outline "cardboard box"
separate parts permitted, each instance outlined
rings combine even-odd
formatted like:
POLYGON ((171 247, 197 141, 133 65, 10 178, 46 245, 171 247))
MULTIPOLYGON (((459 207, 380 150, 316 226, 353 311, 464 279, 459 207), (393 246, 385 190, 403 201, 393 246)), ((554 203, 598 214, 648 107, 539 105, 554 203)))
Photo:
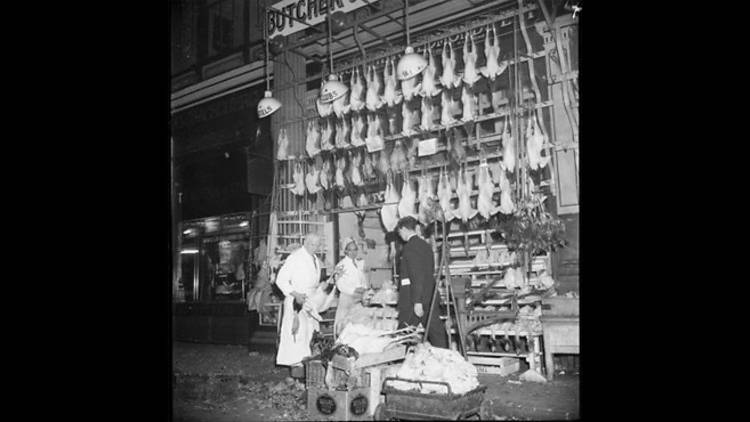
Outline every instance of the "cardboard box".
POLYGON ((350 390, 330 390, 323 388, 314 387, 307 390, 307 410, 313 420, 330 420, 349 421, 372 420, 372 416, 374 409, 370 404, 370 388, 358 388, 350 390))

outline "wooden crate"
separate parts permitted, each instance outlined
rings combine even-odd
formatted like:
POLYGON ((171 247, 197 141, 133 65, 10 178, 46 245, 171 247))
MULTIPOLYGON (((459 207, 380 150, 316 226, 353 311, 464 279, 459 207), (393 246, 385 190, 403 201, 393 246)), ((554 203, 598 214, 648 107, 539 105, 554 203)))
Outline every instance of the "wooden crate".
POLYGON ((341 356, 334 356, 332 363, 335 368, 342 369, 346 371, 351 371, 362 368, 373 366, 404 359, 406 354, 406 345, 401 345, 384 351, 380 353, 363 354, 357 360, 351 360, 341 356))
POLYGON ((313 420, 334 420, 345 421, 372 420, 372 415, 370 403, 370 388, 358 388, 350 390, 331 390, 324 388, 313 387, 307 390, 307 410, 313 420))
POLYGON ((477 367, 477 372, 481 374, 492 374, 504 376, 517 372, 520 368, 520 361, 518 358, 502 357, 495 357, 473 356, 469 355, 468 360, 477 367))
MULTIPOLYGON (((354 377, 354 387, 368 387, 371 385, 370 380, 370 374, 360 369, 353 370, 348 373, 341 369, 332 367, 333 375, 333 381, 334 386, 342 385, 346 384, 350 377, 354 377)), ((306 376, 306 387, 309 389, 315 387, 322 388, 326 388, 325 379, 326 373, 326 369, 320 360, 311 360, 306 362, 305 366, 306 376)))

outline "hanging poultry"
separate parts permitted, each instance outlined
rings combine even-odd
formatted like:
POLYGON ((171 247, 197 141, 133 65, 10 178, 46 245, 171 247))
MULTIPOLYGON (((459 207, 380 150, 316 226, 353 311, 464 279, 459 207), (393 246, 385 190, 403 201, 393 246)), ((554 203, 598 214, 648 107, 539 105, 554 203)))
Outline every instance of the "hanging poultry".
MULTIPOLYGON (((387 182, 385 196, 385 205, 381 208, 380 213, 381 219, 387 232, 392 232, 395 228, 398 222, 398 204, 400 200, 400 196, 397 190, 393 184, 393 173, 388 170, 386 174, 387 182)), ((384 155, 382 151, 380 155, 384 155)))
POLYGON ((293 175, 294 186, 290 189, 295 195, 299 196, 303 196, 305 192, 305 180, 304 174, 301 163, 297 161, 294 168, 293 175))
POLYGON ((363 175, 365 180, 372 180, 375 176, 375 171, 372 155, 367 153, 363 151, 362 153, 363 157, 363 166, 362 164, 363 171, 363 175))
POLYGON ((432 49, 428 46, 425 50, 425 58, 428 62, 428 67, 424 70, 420 95, 423 97, 432 97, 441 93, 442 89, 437 87, 436 84, 437 71, 436 62, 432 53, 432 49))
MULTIPOLYGON (((347 95, 343 95, 337 99, 332 102, 333 108, 334 113, 338 119, 344 119, 345 114, 349 113, 350 109, 350 97, 347 95)), ((339 80, 343 80, 340 74, 338 74, 339 80)))
POLYGON ((390 155, 385 150, 381 150, 378 154, 378 159, 376 169, 381 177, 386 177, 387 172, 390 170, 390 155))
POLYGON ((471 92, 470 88, 466 84, 463 87, 461 99, 463 106, 463 112, 462 116, 461 121, 465 122, 474 121, 478 113, 478 99, 476 95, 471 92))
POLYGON ((336 120, 335 146, 335 147, 341 149, 345 148, 349 146, 349 141, 350 129, 348 119, 343 119, 339 120, 336 120))
MULTIPOLYGON (((319 115, 324 118, 330 116, 333 112, 333 103, 329 103, 325 104, 321 102, 319 95, 316 101, 316 108, 319 115)), ((325 82, 325 78, 321 78, 321 86, 320 91, 322 91, 323 86, 325 82)))
POLYGON ((316 118, 315 118, 308 121, 307 127, 306 142, 306 151, 309 157, 313 158, 321 152, 320 146, 321 134, 318 127, 318 123, 316 118))
POLYGON ((365 84, 363 80, 358 66, 356 66, 353 71, 350 80, 350 110, 355 111, 361 111, 365 106, 363 95, 365 90, 365 84))
POLYGON ((398 139, 395 143, 392 151, 390 157, 390 168, 395 172, 402 172, 407 170, 408 165, 408 161, 405 150, 403 146, 402 140, 398 139))
POLYGON ((311 166, 308 173, 305 177, 305 182, 307 189, 309 193, 314 195, 323 188, 320 184, 320 175, 321 171, 319 167, 317 167, 323 163, 319 163, 314 166, 311 166))
POLYGON ((384 85, 385 83, 384 94, 382 97, 382 101, 390 107, 401 103, 403 99, 403 95, 399 89, 398 91, 398 82, 396 76, 395 66, 392 56, 386 60, 384 68, 384 85))
POLYGON ((418 216, 416 209, 416 191, 414 190, 407 174, 403 178, 403 184, 401 194, 401 199, 398 205, 398 212, 399 218, 410 216, 417 218, 418 216))
POLYGON ((337 159, 336 171, 335 176, 335 181, 336 187, 340 190, 344 190, 346 187, 344 176, 344 171, 346 168, 346 160, 343 154, 337 159))
POLYGON ((325 124, 322 129, 321 134, 321 149, 324 151, 329 151, 334 149, 334 135, 333 124, 330 119, 325 119, 325 124))
POLYGON ((449 40, 443 43, 442 54, 442 66, 443 72, 440 81, 444 88, 445 89, 457 88, 461 83, 461 79, 457 76, 455 72, 456 60, 455 53, 453 49, 452 42, 449 40))
POLYGON ((434 188, 433 184, 432 177, 428 175, 423 175, 419 181, 418 195, 419 201, 419 209, 418 218, 421 223, 426 226, 436 219, 432 210, 432 205, 435 198, 434 188))
POLYGON ((351 118, 352 122, 352 127, 350 139, 352 146, 357 147, 365 145, 365 140, 364 142, 363 136, 366 126, 365 120, 363 114, 359 113, 354 113, 351 118))
POLYGON ((506 69, 508 65, 505 61, 501 64, 498 63, 500 52, 499 41, 497 35, 495 25, 491 24, 491 29, 493 33, 493 44, 490 44, 490 28, 487 29, 485 35, 485 56, 487 60, 486 66, 481 67, 480 71, 483 76, 494 82, 496 77, 502 74, 506 69))
POLYGON ((527 134, 527 150, 529 162, 529 167, 533 170, 544 168, 547 164, 550 158, 550 155, 544 156, 541 155, 545 143, 545 139, 537 120, 533 114, 529 121, 530 123, 533 119, 532 135, 527 134))
POLYGON ((353 185, 358 186, 362 186, 364 183, 361 172, 360 168, 361 160, 361 156, 359 152, 356 152, 352 155, 350 155, 350 170, 351 174, 350 179, 353 185))
POLYGON ((462 81, 470 88, 481 78, 477 71, 476 63, 478 54, 477 55, 476 46, 470 32, 466 32, 463 48, 463 53, 464 69, 462 81))
POLYGON ((408 101, 403 101, 402 106, 402 129, 401 134, 404 136, 410 136, 416 134, 416 132, 413 128, 418 122, 418 120, 414 120, 414 115, 409 108, 408 101))
POLYGON ((452 166, 457 167, 461 165, 465 161, 466 157, 466 152, 462 141, 456 139, 456 129, 452 128, 446 132, 447 140, 447 144, 449 156, 452 166))
MULTIPOLYGON (((366 235, 364 229, 364 221, 366 217, 366 210, 354 211, 354 214, 357 216, 358 234, 361 239, 365 239, 366 235)), ((364 192, 361 192, 357 199, 357 207, 364 207, 368 205, 367 197, 364 192)))
POLYGON ((330 178, 331 168, 330 159, 327 158, 323 160, 321 171, 319 175, 319 182, 321 186, 324 191, 328 191, 332 185, 330 182, 330 178))
POLYGON ((441 125, 446 126, 451 125, 457 122, 452 113, 452 102, 450 98, 449 90, 443 90, 441 97, 441 119, 440 121, 441 125))
POLYGON ((513 172, 515 168, 516 155, 515 148, 515 143, 511 131, 510 123, 509 122, 510 116, 506 116, 504 127, 502 135, 503 158, 503 162, 504 166, 508 171, 513 172))
POLYGON ((288 152, 289 140, 287 136, 287 132, 285 128, 281 128, 278 135, 277 142, 277 159, 282 161, 288 159, 288 152))
POLYGON ((441 168, 437 190, 437 194, 442 211, 446 222, 452 220, 456 217, 455 213, 455 209, 451 201, 453 191, 449 183, 445 168, 441 168))
POLYGON ((406 155, 408 166, 403 170, 410 170, 415 168, 418 160, 418 155, 419 139, 411 138, 409 146, 406 155))
POLYGON ((373 152, 378 151, 383 149, 384 145, 383 132, 382 125, 379 118, 376 114, 368 114, 367 136, 365 140, 368 152, 373 152))
POLYGON ((505 172, 506 168, 504 164, 502 164, 502 171, 499 172, 499 187, 501 191, 501 197, 499 209, 500 212, 507 215, 512 214, 515 210, 515 205, 514 205, 511 193, 511 186, 505 172))
POLYGON ((424 97, 421 102, 421 123, 420 128, 425 131, 429 131, 435 128, 433 110, 432 99, 429 97, 424 97))
POLYGON ((479 214, 486 219, 488 219, 500 211, 500 207, 496 206, 492 198, 494 193, 494 185, 492 181, 488 170, 488 166, 486 162, 482 162, 479 167, 477 181, 479 191, 477 201, 477 207, 479 214))
POLYGON ((373 65, 370 65, 368 69, 366 77, 367 77, 366 106, 369 111, 374 112, 381 108, 384 104, 379 94, 382 85, 379 79, 380 79, 373 65))
POLYGON ((478 213, 478 210, 472 208, 470 196, 472 191, 472 187, 471 176, 466 175, 465 169, 463 167, 459 174, 456 191, 459 203, 458 206, 458 215, 464 224, 466 223, 478 213))

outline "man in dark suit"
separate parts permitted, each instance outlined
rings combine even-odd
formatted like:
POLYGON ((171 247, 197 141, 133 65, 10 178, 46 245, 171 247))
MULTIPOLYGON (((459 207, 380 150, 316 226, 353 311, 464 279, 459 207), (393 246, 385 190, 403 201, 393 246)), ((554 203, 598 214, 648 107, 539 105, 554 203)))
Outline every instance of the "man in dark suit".
MULTIPOLYGON (((420 322, 423 327, 427 327, 427 320, 434 291, 436 284, 434 278, 434 258, 432 249, 427 242, 418 236, 416 232, 417 222, 415 218, 407 216, 399 220, 396 230, 405 243, 402 248, 399 269, 400 280, 399 285, 398 315, 399 327, 410 325, 417 326, 420 322)), ((448 341, 444 323, 439 318, 439 302, 437 298, 432 314, 427 340, 435 347, 448 348, 448 341)))

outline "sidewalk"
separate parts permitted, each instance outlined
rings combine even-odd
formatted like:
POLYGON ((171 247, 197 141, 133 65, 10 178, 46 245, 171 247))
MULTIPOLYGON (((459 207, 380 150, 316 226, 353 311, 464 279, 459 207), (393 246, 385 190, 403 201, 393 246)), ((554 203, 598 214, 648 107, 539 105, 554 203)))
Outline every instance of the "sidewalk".
MULTIPOLYGON (((236 346, 182 343, 174 343, 173 350, 173 406, 174 420, 187 422, 210 421, 223 422, 257 420, 311 420, 306 410, 305 391, 300 390, 299 384, 283 384, 289 373, 288 367, 276 367, 273 347, 250 356, 246 346, 236 346)), ((491 399, 496 420, 571 420, 580 418, 579 403, 579 377, 575 375, 557 375, 553 381, 542 384, 517 381, 523 370, 507 377, 480 375, 480 384, 487 386, 485 398, 491 399)))

